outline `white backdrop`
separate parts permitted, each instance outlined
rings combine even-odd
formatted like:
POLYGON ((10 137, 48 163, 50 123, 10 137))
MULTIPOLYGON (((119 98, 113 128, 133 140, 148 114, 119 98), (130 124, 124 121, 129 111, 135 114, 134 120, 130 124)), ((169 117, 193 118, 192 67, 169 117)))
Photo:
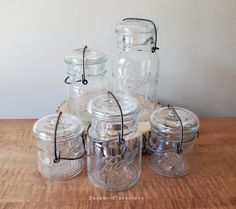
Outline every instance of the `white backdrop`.
POLYGON ((201 116, 236 116, 236 0, 122 0, 117 1, 107 0, 37 0, 0 0, 0 71, 1 75, 0 90, 0 118, 36 118, 54 112, 57 106, 67 96, 67 89, 63 81, 66 75, 66 67, 64 63, 64 55, 85 44, 92 48, 99 49, 105 52, 109 59, 113 50, 116 46, 114 30, 115 24, 125 17, 140 17, 152 19, 159 25, 159 32, 158 43, 161 63, 158 95, 161 102, 181 106, 192 110, 201 116))

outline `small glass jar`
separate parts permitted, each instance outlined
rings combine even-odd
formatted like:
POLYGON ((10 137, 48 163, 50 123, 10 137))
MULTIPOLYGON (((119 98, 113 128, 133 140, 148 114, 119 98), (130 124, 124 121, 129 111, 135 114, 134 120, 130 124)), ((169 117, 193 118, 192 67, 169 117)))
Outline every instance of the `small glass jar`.
POLYGON ((161 175, 172 177, 181 176, 185 175, 190 172, 191 164, 191 153, 195 140, 198 135, 199 131, 199 120, 197 116, 192 112, 186 109, 178 107, 163 107, 155 111, 151 116, 150 125, 151 123, 151 136, 149 140, 147 140, 147 148, 151 154, 149 162, 154 171, 161 175))
MULTIPOLYGON (((47 179, 64 180, 71 178, 76 175, 80 173, 82 169, 84 164, 83 159, 71 160, 60 160, 59 162, 55 162, 55 148, 54 133, 58 116, 57 114, 51 114, 53 115, 46 116, 40 119, 34 124, 33 131, 34 136, 36 140, 37 146, 37 159, 39 172, 47 179)), ((69 114, 63 114, 60 118, 57 128, 56 143, 57 149, 60 153, 60 158, 77 158, 84 155, 84 148, 81 137, 82 130, 83 130, 81 122, 77 117, 69 114)))
POLYGON ((148 122, 152 112, 154 111, 157 103, 157 92, 159 65, 159 57, 156 49, 158 49, 156 46, 157 32, 155 24, 149 20, 134 18, 128 18, 118 23, 115 29, 117 37, 117 49, 114 53, 112 64, 112 92, 117 93, 126 94, 135 97, 139 101, 142 106, 142 111, 140 119, 141 122, 148 122))
POLYGON ((91 183, 97 187, 105 190, 116 191, 122 191, 127 189, 134 185, 139 179, 141 171, 141 145, 142 143, 140 134, 138 130, 138 118, 140 111, 140 105, 137 100, 129 96, 121 95, 116 95, 117 100, 122 109, 123 115, 123 138, 122 135, 122 123, 121 114, 117 104, 113 97, 109 95, 103 95, 95 98, 88 103, 88 111, 92 116, 92 121, 91 126, 88 132, 87 143, 87 164, 88 176, 91 183))
POLYGON ((66 84, 68 84, 68 113, 78 116, 86 126, 90 123, 91 118, 87 111, 87 105, 89 101, 96 96, 101 94, 105 94, 107 90, 107 84, 106 71, 105 64, 107 60, 105 54, 97 50, 91 49, 87 49, 85 45, 85 48, 80 48, 75 50, 72 54, 65 56, 65 62, 68 66, 68 76, 65 81, 66 84))

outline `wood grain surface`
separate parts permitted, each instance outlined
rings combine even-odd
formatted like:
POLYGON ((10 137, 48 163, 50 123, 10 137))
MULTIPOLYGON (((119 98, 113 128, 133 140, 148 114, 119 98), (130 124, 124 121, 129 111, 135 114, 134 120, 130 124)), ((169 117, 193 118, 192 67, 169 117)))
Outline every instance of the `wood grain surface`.
POLYGON ((46 208, 54 209, 61 208, 99 208, 103 209, 110 208, 118 208, 122 209, 131 208, 143 209, 156 208, 164 209, 169 208, 181 209, 186 208, 236 208, 236 118, 203 118, 201 122, 200 136, 194 148, 193 155, 193 165, 191 173, 183 177, 175 178, 170 178, 157 175, 148 167, 147 160, 148 155, 143 157, 142 174, 138 183, 132 188, 123 192, 108 192, 97 189, 90 184, 86 174, 86 169, 79 175, 67 181, 45 181, 39 173, 37 167, 35 142, 32 136, 32 127, 35 120, 0 120, 0 208, 25 208, 41 209, 46 208))

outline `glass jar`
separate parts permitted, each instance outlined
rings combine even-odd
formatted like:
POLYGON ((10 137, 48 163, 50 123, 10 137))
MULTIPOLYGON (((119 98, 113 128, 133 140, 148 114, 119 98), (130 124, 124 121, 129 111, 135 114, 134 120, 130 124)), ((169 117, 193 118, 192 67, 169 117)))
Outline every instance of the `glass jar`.
POLYGON ((151 136, 149 140, 147 140, 147 148, 151 154, 149 161, 150 165, 158 174, 171 177, 181 176, 185 175, 190 172, 191 164, 191 154, 192 150, 195 140, 198 135, 199 131, 199 120, 197 116, 192 112, 186 109, 178 107, 174 108, 170 106, 168 107, 164 107, 156 110, 151 116, 150 125, 151 123, 151 136))
POLYGON ((159 57, 156 51, 157 32, 155 24, 150 20, 134 18, 128 18, 117 24, 115 31, 117 35, 117 44, 118 48, 114 55, 112 65, 112 89, 114 93, 119 93, 126 94, 130 95, 134 97, 141 103, 142 107, 142 111, 140 121, 143 122, 145 121, 148 122, 150 117, 156 106, 157 102, 157 90, 159 66, 159 57))
POLYGON ((97 187, 105 190, 116 191, 122 191, 127 189, 134 185, 139 179, 141 171, 141 136, 138 130, 138 118, 140 110, 140 105, 136 99, 126 95, 116 95, 117 103, 112 94, 106 95, 99 96, 90 101, 88 105, 88 111, 92 116, 91 126, 89 129, 87 139, 87 164, 88 176, 91 183, 97 187), (117 102, 118 102, 123 112, 122 117, 117 102))
POLYGON ((87 45, 83 48, 80 48, 75 50, 72 54, 65 56, 65 62, 68 66, 68 76, 65 81, 66 84, 68 84, 68 113, 78 116, 86 126, 90 123, 91 118, 87 111, 87 105, 89 101, 96 96, 101 94, 105 94, 107 90, 107 84, 106 71, 105 64, 107 60, 105 54, 97 50, 91 49, 87 49, 87 45))
POLYGON ((76 175, 80 173, 83 167, 83 159, 79 157, 82 157, 84 154, 84 148, 81 137, 82 130, 83 130, 81 122, 77 117, 72 115, 66 114, 61 115, 59 122, 57 126, 56 137, 56 143, 54 133, 58 117, 57 113, 52 115, 46 116, 40 119, 34 124, 33 129, 33 133, 36 140, 37 146, 37 159, 39 172, 46 178, 51 179, 61 180, 65 180, 71 178, 76 175), (57 149, 60 152, 59 155, 61 160, 55 159, 55 152, 58 155, 57 149), (76 160, 63 160, 63 158, 80 158, 76 160), (55 142, 56 144, 57 150, 55 151, 55 142))

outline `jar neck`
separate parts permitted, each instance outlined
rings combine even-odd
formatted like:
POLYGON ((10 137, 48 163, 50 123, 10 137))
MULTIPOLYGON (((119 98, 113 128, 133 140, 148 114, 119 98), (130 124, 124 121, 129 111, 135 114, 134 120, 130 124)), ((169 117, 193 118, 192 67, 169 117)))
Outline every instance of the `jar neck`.
POLYGON ((118 34, 117 44, 119 49, 121 49, 125 51, 137 50, 144 51, 151 51, 151 50, 154 45, 154 39, 152 35, 153 34, 146 33, 148 34, 142 34, 128 35, 118 34))
MULTIPOLYGON (((85 65, 85 76, 88 77, 102 76, 106 73, 105 64, 103 61, 102 63, 91 65, 85 65)), ((71 82, 75 82, 80 79, 82 78, 83 72, 83 66, 81 65, 68 64, 68 68, 67 72, 71 82)))
MULTIPOLYGON (((170 142, 179 143, 181 140, 181 134, 179 133, 174 133, 170 134, 170 133, 168 134, 164 132, 162 132, 159 130, 154 130, 154 129, 152 126, 151 135, 154 139, 155 138, 160 141, 170 142)), ((192 140, 196 138, 198 134, 197 132, 191 132, 189 133, 184 133, 183 138, 183 143, 185 143, 192 140)))
MULTIPOLYGON (((90 133, 90 135, 92 135, 96 138, 111 139, 118 138, 121 133, 121 124, 120 117, 113 117, 115 118, 102 119, 96 118, 92 118, 91 126, 89 131, 90 133)), ((124 137, 128 135, 137 131, 138 129, 138 122, 137 117, 126 117, 124 118, 123 129, 124 137)))

